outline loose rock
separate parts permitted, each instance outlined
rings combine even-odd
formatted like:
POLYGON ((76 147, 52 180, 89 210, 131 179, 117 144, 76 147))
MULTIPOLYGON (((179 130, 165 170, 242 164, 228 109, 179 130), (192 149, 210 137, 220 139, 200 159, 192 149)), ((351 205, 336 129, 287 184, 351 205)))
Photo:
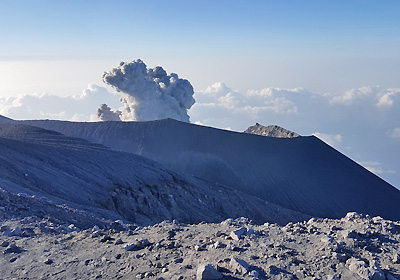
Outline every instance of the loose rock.
POLYGON ((4 252, 4 254, 15 253, 21 253, 23 250, 15 244, 13 244, 9 246, 4 252))
POLYGON ((117 245, 123 244, 125 242, 121 241, 123 240, 119 238, 119 239, 116 240, 114 244, 117 245))
POLYGON ((250 266, 249 267, 248 263, 241 259, 237 258, 231 258, 230 265, 230 267, 234 272, 239 274, 242 275, 246 274, 249 270, 250 266))
POLYGON ((6 225, 2 225, 0 228, 1 233, 2 232, 9 231, 11 229, 10 226, 6 225))
POLYGON ((3 235, 6 236, 10 236, 8 237, 15 236, 21 236, 23 235, 23 231, 19 228, 16 228, 12 230, 8 230, 4 231, 3 235))
POLYGON ((233 251, 237 250, 238 248, 236 245, 231 242, 227 245, 227 249, 233 251))
POLYGON ((137 241, 133 243, 129 244, 125 246, 125 250, 130 251, 139 250, 144 248, 149 245, 150 245, 150 242, 146 239, 142 239, 144 240, 137 241))
POLYGON ((246 234, 247 229, 243 227, 239 229, 231 232, 230 237, 234 240, 238 241, 244 234, 246 234))
POLYGON ((198 267, 197 272, 197 280, 203 280, 222 279, 223 277, 223 275, 218 271, 210 264, 205 264, 207 265, 202 264, 198 267))

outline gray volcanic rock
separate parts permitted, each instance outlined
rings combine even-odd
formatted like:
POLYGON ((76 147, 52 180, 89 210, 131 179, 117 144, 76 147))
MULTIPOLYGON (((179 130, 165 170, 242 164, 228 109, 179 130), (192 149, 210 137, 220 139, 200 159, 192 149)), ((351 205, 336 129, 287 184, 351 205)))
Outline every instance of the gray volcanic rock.
POLYGON ((258 123, 254 124, 256 125, 251 126, 244 131, 244 133, 252 134, 271 137, 284 138, 288 138, 299 137, 300 135, 294 132, 285 129, 276 125, 263 126, 258 123))
POLYGON ((338 218, 350 211, 355 211, 383 217, 389 219, 400 219, 400 191, 381 179, 314 136, 305 136, 290 138, 262 137, 257 135, 228 131, 165 119, 157 121, 143 122, 118 122, 80 123, 56 121, 25 121, 25 123, 56 131, 71 136, 102 144, 113 149, 141 155, 154 160, 175 171, 202 178, 208 181, 218 183, 273 203, 305 214, 322 217, 338 218))
POLYGON ((306 222, 290 223, 284 226, 267 223, 260 225, 255 225, 243 218, 216 223, 184 224, 177 222, 164 221, 155 225, 120 231, 100 229, 101 235, 93 238, 91 229, 73 231, 62 233, 50 233, 45 229, 51 227, 57 228, 61 226, 60 221, 38 220, 32 217, 21 219, 4 217, 0 224, 15 229, 25 227, 34 228, 36 234, 30 237, 0 236, 1 240, 8 242, 5 247, 0 247, 0 267, 2 279, 165 279, 333 279, 359 280, 366 279, 400 279, 400 264, 393 263, 393 257, 400 249, 400 221, 395 222, 360 214, 351 213, 344 218, 336 220, 326 219, 311 219, 306 222), (241 240, 229 239, 229 233, 242 227, 253 228, 257 234, 245 234, 241 240), (141 246, 131 251, 125 250, 126 244, 136 244, 148 239, 147 246, 141 246), (223 244, 234 243, 238 250, 230 250, 225 246, 211 246, 217 242, 223 244), (111 240, 104 242, 100 240, 107 235, 111 240), (203 246, 204 250, 194 250, 195 246, 203 246), (123 243, 117 244, 113 240, 121 239, 123 243), (342 234, 351 231, 350 235, 342 234))
POLYGON ((200 265, 197 270, 197 280, 204 280, 221 279, 223 278, 222 274, 215 269, 211 264, 206 264, 208 265, 200 265))

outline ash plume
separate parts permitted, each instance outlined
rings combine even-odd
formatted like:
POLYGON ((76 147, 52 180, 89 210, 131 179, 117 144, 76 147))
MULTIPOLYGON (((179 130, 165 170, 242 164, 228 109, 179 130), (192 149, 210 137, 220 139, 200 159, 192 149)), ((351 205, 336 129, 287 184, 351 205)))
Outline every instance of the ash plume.
POLYGON ((188 80, 179 78, 175 73, 168 74, 162 67, 148 68, 142 60, 139 59, 131 62, 121 62, 119 66, 113 69, 109 72, 105 72, 103 76, 103 80, 106 84, 110 85, 122 94, 121 101, 123 105, 122 111, 119 116, 117 112, 107 111, 107 118, 111 118, 113 114, 117 117, 124 121, 129 121, 133 120, 140 121, 154 120, 167 118, 171 118, 182 121, 189 122, 189 116, 187 112, 195 102, 193 96, 194 92, 192 86, 188 80))
POLYGON ((112 111, 110 107, 109 106, 105 104, 101 104, 98 109, 97 112, 97 116, 100 120, 105 121, 121 121, 120 117, 121 113, 121 111, 112 111))

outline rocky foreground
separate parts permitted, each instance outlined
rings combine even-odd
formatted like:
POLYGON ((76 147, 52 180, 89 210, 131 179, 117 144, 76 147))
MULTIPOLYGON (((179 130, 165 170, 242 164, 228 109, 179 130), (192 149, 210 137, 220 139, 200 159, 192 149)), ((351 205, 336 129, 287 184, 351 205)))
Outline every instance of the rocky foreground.
MULTIPOLYGON (((219 223, 182 224, 176 221, 166 221, 150 226, 142 227, 117 221, 87 229, 81 229, 73 225, 67 225, 55 218, 50 217, 42 218, 26 216, 21 218, 1 219, 0 253, 0 279, 378 279, 400 279, 400 222, 395 222, 353 212, 338 220, 313 218, 307 221, 280 226, 268 223, 261 225, 255 225, 245 218, 229 219, 219 223)), ((6 213, 7 209, 1 206, 0 212, 6 213)))

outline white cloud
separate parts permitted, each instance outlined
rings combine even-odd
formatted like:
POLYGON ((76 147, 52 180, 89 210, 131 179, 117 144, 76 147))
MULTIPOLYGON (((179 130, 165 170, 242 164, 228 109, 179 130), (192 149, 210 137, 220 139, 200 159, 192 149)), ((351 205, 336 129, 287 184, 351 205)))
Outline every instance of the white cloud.
POLYGON ((398 96, 400 92, 400 89, 396 88, 383 89, 378 86, 368 86, 356 89, 352 89, 347 91, 343 94, 335 95, 330 95, 330 104, 339 104, 348 106, 357 103, 364 102, 364 104, 374 104, 378 107, 384 108, 394 106, 395 100, 398 96))
POLYGON ((341 95, 337 95, 331 98, 330 103, 333 104, 339 104, 350 105, 357 99, 362 99, 371 96, 375 96, 379 91, 380 87, 376 86, 366 86, 368 87, 363 87, 356 89, 352 89, 347 91, 343 94, 341 95))
MULTIPOLYGON (((299 93, 298 89, 291 90, 283 89, 268 88, 260 90, 250 90, 244 94, 229 88, 224 84, 219 82, 212 85, 204 91, 199 91, 195 93, 196 102, 190 112, 196 116, 199 113, 202 117, 216 116, 222 113, 226 116, 231 115, 240 116, 254 120, 258 120, 264 113, 281 114, 296 114, 298 110, 294 103, 287 98, 286 95, 293 95, 299 93)), ((218 127, 228 127, 221 124, 222 125, 218 127)))
POLYGON ((266 89, 258 90, 248 90, 247 92, 248 96, 259 96, 269 98, 273 96, 274 95, 274 91, 273 88, 264 88, 266 89))
MULTIPOLYGON (((316 131, 315 135, 336 148, 340 147, 349 157, 361 160, 371 158, 378 162, 384 162, 384 167, 370 164, 366 166, 373 172, 387 176, 387 180, 398 187, 400 186, 400 178, 396 170, 400 163, 399 158, 400 149, 399 142, 391 139, 400 139, 400 110, 399 105, 400 89, 393 88, 385 89, 378 87, 366 87, 349 90, 342 94, 334 94, 312 92, 302 88, 287 89, 277 88, 267 88, 242 92, 230 88, 222 83, 215 83, 203 91, 197 91, 194 96, 197 101, 188 112, 192 122, 203 125, 242 131, 251 125, 257 122, 267 125, 276 124, 302 135, 308 135, 316 131)), ((42 119, 46 118, 79 121, 99 121, 96 115, 99 104, 108 104, 111 109, 121 109, 120 94, 112 94, 105 88, 94 85, 91 86, 80 94, 61 97, 49 94, 32 94, 0 98, 0 114, 17 119, 42 119)))
POLYGON ((216 83, 202 91, 195 91, 196 102, 189 111, 192 121, 201 121, 206 124, 222 128, 229 126, 233 129, 244 130, 255 121, 270 124, 278 124, 282 126, 303 129, 308 133, 318 130, 328 134, 334 134, 338 132, 342 135, 351 131, 359 131, 363 129, 392 126, 396 119, 400 119, 400 110, 395 110, 395 106, 384 108, 376 106, 379 98, 389 92, 396 92, 400 89, 383 89, 378 86, 374 87, 363 87, 347 91, 343 94, 332 94, 312 92, 302 88, 287 89, 275 88, 266 88, 258 90, 249 90, 243 93, 232 89, 222 83, 216 83))
POLYGON ((379 100, 377 104, 377 106, 391 106, 393 105, 393 101, 390 97, 390 95, 386 94, 382 96, 379 100))
POLYGON ((356 162, 359 164, 369 171, 379 176, 380 176, 383 174, 387 174, 392 175, 397 173, 397 171, 392 169, 385 169, 383 164, 381 162, 375 161, 358 161, 360 162, 356 162))
POLYGON ((375 174, 383 174, 384 172, 381 165, 383 165, 379 162, 373 161, 361 161, 363 162, 358 162, 358 163, 371 172, 375 174))
POLYGON ((389 107, 393 106, 395 98, 397 98, 397 96, 400 92, 400 89, 389 89, 385 91, 380 93, 379 95, 380 95, 378 102, 376 105, 379 107, 389 107))
POLYGON ((231 90, 223 83, 221 82, 217 82, 207 88, 203 93, 206 95, 224 95, 228 94, 231 90))
POLYGON ((99 120, 95 116, 99 105, 106 102, 115 106, 120 106, 119 96, 109 92, 107 89, 92 84, 80 94, 62 97, 45 93, 39 94, 29 94, 12 97, 0 98, 0 114, 15 119, 53 119, 77 121, 90 121, 99 120))
POLYGON ((229 109, 231 109, 233 110, 240 106, 240 99, 236 97, 234 93, 229 92, 224 96, 222 96, 217 99, 219 104, 220 105, 229 109))
POLYGON ((387 134, 389 137, 393 138, 397 139, 395 138, 399 138, 400 140, 400 127, 397 127, 393 129, 388 131, 387 134))
POLYGON ((343 138, 342 135, 338 134, 329 134, 317 132, 311 134, 317 137, 329 145, 333 147, 335 147, 341 143, 343 138))

